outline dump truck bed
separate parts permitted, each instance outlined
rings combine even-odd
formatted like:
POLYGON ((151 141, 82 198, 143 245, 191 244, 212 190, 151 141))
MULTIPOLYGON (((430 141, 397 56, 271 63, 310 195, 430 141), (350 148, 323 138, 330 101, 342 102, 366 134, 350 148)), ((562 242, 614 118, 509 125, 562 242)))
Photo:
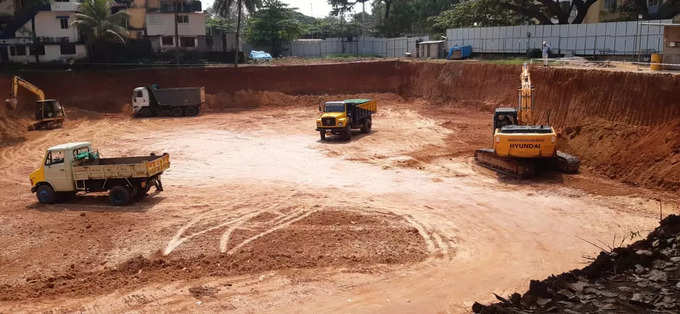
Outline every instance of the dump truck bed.
POLYGON ((162 106, 170 106, 174 107, 181 106, 199 106, 205 102, 205 93, 203 87, 189 87, 185 88, 171 88, 155 89, 151 88, 149 89, 158 104, 162 106))
POLYGON ((149 178, 161 173, 169 168, 170 163, 168 154, 164 154, 160 156, 146 156, 130 157, 108 158, 102 158, 86 161, 73 165, 73 174, 74 180, 112 179, 131 178, 149 178))

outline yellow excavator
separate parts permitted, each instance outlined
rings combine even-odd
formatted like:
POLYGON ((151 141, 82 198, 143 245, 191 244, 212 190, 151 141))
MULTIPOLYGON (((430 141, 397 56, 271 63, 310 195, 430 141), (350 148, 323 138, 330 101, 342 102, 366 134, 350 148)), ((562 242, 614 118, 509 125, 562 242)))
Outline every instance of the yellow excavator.
POLYGON ((10 90, 10 96, 5 102, 15 111, 18 102, 17 97, 18 90, 20 86, 35 95, 37 99, 36 102, 35 119, 36 121, 29 126, 29 130, 50 129, 62 127, 65 116, 64 109, 58 101, 54 99, 45 99, 45 94, 41 89, 24 79, 13 75, 10 90))
POLYGON ((533 125, 533 118, 534 88, 532 84, 528 65, 524 64, 521 75, 521 87, 519 91, 519 104, 517 108, 497 108, 494 113, 493 120, 493 149, 479 149, 475 151, 475 159, 477 163, 493 170, 520 178, 528 178, 534 176, 538 170, 546 168, 568 173, 577 173, 580 165, 580 160, 576 157, 557 150, 557 136, 555 130, 550 125, 533 125))

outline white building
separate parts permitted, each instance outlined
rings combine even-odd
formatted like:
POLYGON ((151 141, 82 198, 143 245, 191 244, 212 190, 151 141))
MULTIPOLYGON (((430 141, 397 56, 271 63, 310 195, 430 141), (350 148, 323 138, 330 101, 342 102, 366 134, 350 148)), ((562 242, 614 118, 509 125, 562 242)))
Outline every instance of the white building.
POLYGON ((9 26, 0 42, 0 53, 5 60, 15 63, 35 63, 37 54, 39 62, 65 62, 69 60, 81 59, 87 56, 86 46, 80 41, 78 30, 71 24, 80 3, 75 0, 57 0, 50 3, 50 7, 37 11, 34 16, 36 22, 32 22, 33 13, 29 13, 29 16, 15 17, 20 24, 13 26, 9 26), (38 42, 33 44, 33 33, 34 31, 38 42))
POLYGON ((206 36, 205 21, 205 14, 200 12, 180 13, 177 16, 177 32, 179 39, 177 43, 175 32, 175 13, 147 12, 146 17, 146 36, 151 42, 154 51, 163 51, 172 50, 178 47, 185 50, 195 50, 199 48, 199 39, 206 36))

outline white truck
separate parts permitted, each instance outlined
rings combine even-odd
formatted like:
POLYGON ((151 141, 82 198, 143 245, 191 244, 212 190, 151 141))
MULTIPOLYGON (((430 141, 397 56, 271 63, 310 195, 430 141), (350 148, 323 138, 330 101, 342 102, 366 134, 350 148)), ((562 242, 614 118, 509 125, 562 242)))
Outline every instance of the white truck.
POLYGON ((157 191, 162 191, 161 174, 170 167, 169 154, 128 157, 108 158, 101 158, 98 152, 93 150, 90 142, 77 142, 58 145, 49 148, 46 152, 39 168, 30 174, 31 192, 35 193, 39 203, 52 203, 72 197, 78 192, 109 192, 110 202, 114 205, 126 205, 132 201, 144 199, 151 186, 155 186, 157 191))
POLYGON ((172 116, 176 117, 183 116, 195 116, 199 114, 201 107, 205 102, 205 91, 204 87, 166 88, 161 89, 154 85, 147 87, 138 87, 134 89, 131 102, 133 114, 139 117, 164 116, 172 116))

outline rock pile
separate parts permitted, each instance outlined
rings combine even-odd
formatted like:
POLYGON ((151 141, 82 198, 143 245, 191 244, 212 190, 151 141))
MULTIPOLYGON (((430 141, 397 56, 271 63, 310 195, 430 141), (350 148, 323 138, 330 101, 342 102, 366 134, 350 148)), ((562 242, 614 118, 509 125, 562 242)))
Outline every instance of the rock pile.
POLYGON ((597 312, 628 313, 680 313, 680 216, 672 215, 661 221, 660 225, 644 239, 634 243, 627 247, 614 249, 610 252, 603 252, 587 267, 550 277, 542 281, 531 281, 529 290, 523 296, 516 292, 507 298, 495 295, 500 302, 490 305, 474 304, 472 310, 476 313, 543 313, 548 312, 571 313, 597 312))

